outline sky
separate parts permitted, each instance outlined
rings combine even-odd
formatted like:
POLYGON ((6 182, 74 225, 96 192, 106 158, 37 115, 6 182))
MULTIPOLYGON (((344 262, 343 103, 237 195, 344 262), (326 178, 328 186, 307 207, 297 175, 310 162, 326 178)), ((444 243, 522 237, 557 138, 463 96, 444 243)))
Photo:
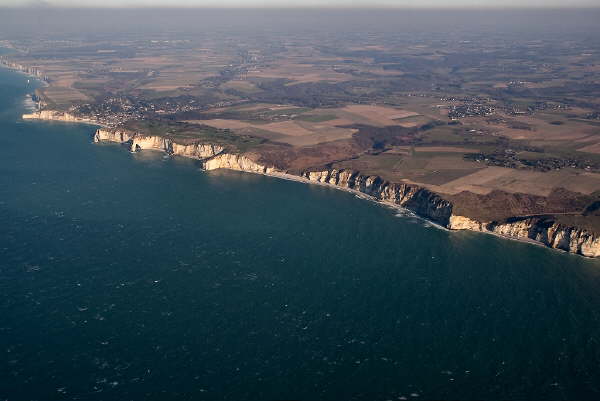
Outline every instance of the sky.
POLYGON ((474 8, 547 7, 600 7, 600 0, 0 0, 0 6, 9 7, 136 7, 379 7, 442 8, 474 8))

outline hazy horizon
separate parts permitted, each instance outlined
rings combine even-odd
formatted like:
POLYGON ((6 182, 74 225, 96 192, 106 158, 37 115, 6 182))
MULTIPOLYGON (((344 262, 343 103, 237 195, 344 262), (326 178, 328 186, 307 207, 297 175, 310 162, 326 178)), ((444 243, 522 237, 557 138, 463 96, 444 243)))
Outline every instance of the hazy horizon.
POLYGON ((0 0, 0 7, 17 8, 113 8, 367 8, 448 9, 499 9, 522 8, 600 8, 600 0, 576 0, 567 5, 562 0, 459 0, 451 2, 447 0, 423 0, 419 1, 409 0, 295 0, 179 0, 175 1, 159 0, 106 0, 102 1, 94 0, 0 0))

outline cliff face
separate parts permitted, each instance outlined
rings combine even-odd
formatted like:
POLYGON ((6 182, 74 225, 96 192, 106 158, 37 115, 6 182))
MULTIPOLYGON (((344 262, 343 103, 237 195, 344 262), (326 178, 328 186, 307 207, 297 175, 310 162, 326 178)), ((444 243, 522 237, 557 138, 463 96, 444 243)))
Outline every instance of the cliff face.
POLYGON ((383 180, 378 176, 371 176, 363 175, 356 171, 331 169, 330 170, 305 172, 301 175, 309 180, 358 191, 368 195, 380 201, 400 206, 413 211, 420 216, 427 218, 443 226, 447 226, 452 212, 452 204, 427 189, 412 185, 388 182, 383 180))
POLYGON ((273 174, 277 173, 284 174, 285 172, 277 170, 273 167, 266 166, 258 163, 243 155, 227 153, 222 153, 211 158, 204 160, 202 165, 203 169, 208 171, 222 168, 264 174, 273 174))
POLYGON ((122 143, 128 143, 131 152, 146 149, 151 149, 163 151, 169 154, 178 155, 185 157, 199 159, 206 159, 217 155, 223 152, 224 148, 217 145, 199 143, 187 144, 179 144, 165 137, 143 135, 128 131, 115 129, 116 130, 98 129, 94 136, 94 142, 100 142, 104 141, 122 143))
POLYGON ((130 152, 146 149, 160 150, 169 154, 178 155, 189 158, 204 159, 215 156, 223 151, 223 147, 216 145, 199 143, 187 144, 179 144, 170 139, 156 136, 145 136, 137 134, 131 138, 130 152))
POLYGON ((49 120, 71 122, 76 122, 93 123, 93 121, 89 119, 77 117, 71 114, 63 112, 50 110, 43 110, 28 114, 21 115, 23 119, 32 119, 49 120))
POLYGON ((537 217, 524 218, 502 223, 491 222, 485 223, 476 221, 463 216, 451 216, 448 228, 456 230, 464 229, 481 232, 486 232, 495 234, 510 238, 535 241, 552 248, 563 250, 568 252, 590 257, 596 257, 600 256, 600 236, 580 228, 567 226, 557 223, 554 220, 537 217))
POLYGON ((204 143, 178 144, 167 138, 145 135, 123 130, 97 129, 94 138, 94 142, 106 141, 127 144, 132 152, 144 149, 154 149, 177 155, 201 160, 203 170, 213 170, 222 168, 255 173, 291 177, 301 180, 319 183, 363 193, 379 201, 405 208, 444 227, 454 230, 467 230, 490 233, 513 239, 536 241, 549 247, 591 257, 600 257, 600 236, 579 228, 564 226, 546 218, 538 217, 523 218, 501 223, 477 221, 468 217, 453 214, 453 204, 439 195, 419 186, 409 184, 388 182, 377 176, 363 175, 356 171, 340 169, 331 169, 319 171, 306 171, 297 176, 290 176, 287 171, 279 170, 272 166, 264 165, 243 154, 227 153, 222 146, 204 143))

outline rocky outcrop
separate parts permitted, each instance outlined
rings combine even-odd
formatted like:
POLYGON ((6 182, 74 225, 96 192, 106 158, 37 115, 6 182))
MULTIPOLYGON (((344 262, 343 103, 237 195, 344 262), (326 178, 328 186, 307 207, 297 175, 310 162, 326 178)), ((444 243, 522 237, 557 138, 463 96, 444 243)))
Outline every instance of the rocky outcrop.
POLYGON ((254 161, 248 157, 240 154, 222 153, 214 157, 204 160, 202 164, 203 169, 208 171, 222 168, 226 169, 256 173, 263 174, 285 174, 285 172, 275 169, 274 167, 263 165, 254 161))
POLYGON ((130 151, 132 152, 147 149, 151 149, 163 151, 169 154, 198 159, 204 159, 212 157, 222 152, 224 148, 218 145, 201 143, 181 144, 175 142, 171 139, 157 136, 147 136, 136 134, 131 139, 130 151))
POLYGON ((463 216, 451 215, 449 221, 447 228, 455 230, 464 230, 481 231, 485 231, 486 224, 463 216))
POLYGON ((317 171, 304 171, 298 176, 255 160, 248 155, 228 152, 220 145, 202 143, 180 144, 168 138, 145 135, 125 130, 113 129, 98 129, 94 136, 94 142, 106 141, 126 144, 131 151, 151 149, 200 160, 203 170, 227 169, 262 174, 331 186, 363 194, 378 201, 407 209, 444 227, 453 230, 468 230, 488 233, 519 240, 533 241, 556 249, 591 257, 600 257, 600 236, 580 228, 566 226, 546 217, 533 217, 508 220, 504 222, 483 222, 464 216, 454 215, 452 203, 426 188, 411 184, 389 182, 376 175, 364 175, 357 171, 342 169, 329 169, 317 171))
POLYGON ((590 257, 600 257, 600 236, 581 228, 573 227, 558 223, 550 217, 533 217, 514 219, 509 219, 504 222, 479 222, 463 216, 451 216, 448 227, 454 230, 469 230, 490 233, 513 239, 534 241, 555 249, 590 257))
POLYGON ((130 141, 133 137, 134 133, 124 130, 115 129, 115 130, 99 129, 95 132, 93 140, 95 143, 102 142, 106 142, 125 143, 130 141))
POLYGON ((31 119, 48 120, 69 122, 88 123, 95 123, 91 119, 83 118, 75 116, 69 113, 59 111, 49 110, 43 110, 28 114, 23 114, 22 117, 24 119, 31 119))

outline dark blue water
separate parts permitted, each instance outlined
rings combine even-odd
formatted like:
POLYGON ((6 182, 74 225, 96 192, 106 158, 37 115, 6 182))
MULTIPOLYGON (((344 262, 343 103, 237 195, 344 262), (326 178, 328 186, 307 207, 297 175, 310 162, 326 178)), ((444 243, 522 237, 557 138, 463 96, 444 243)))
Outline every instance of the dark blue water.
POLYGON ((25 94, 33 90, 22 75, 0 69, 0 353, 0 400, 58 400, 283 399, 330 400, 443 399, 600 399, 600 262, 476 233, 451 233, 427 226, 416 219, 395 217, 394 211, 332 189, 235 172, 201 172, 192 160, 166 158, 155 152, 128 153, 118 145, 93 145, 91 126, 19 121, 25 94))

